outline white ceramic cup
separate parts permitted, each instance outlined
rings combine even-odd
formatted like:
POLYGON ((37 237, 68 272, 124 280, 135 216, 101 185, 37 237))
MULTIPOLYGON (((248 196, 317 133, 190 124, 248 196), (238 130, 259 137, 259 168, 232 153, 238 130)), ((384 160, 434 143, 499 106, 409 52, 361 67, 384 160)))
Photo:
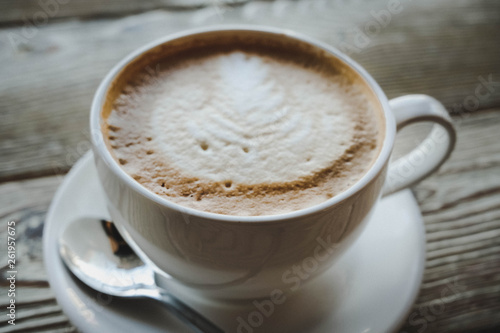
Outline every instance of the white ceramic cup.
POLYGON ((97 90, 91 109, 91 129, 95 159, 99 176, 107 197, 110 214, 119 229, 138 251, 145 255, 162 272, 204 296, 237 299, 268 297, 275 290, 286 290, 306 282, 326 270, 361 231, 379 197, 402 189, 421 180, 439 167, 451 153, 455 143, 455 132, 445 108, 436 100, 426 95, 408 95, 389 101, 377 83, 361 66, 331 46, 287 30, 257 27, 229 27, 225 26, 186 32, 166 37, 142 48, 128 56, 110 71, 97 90), (115 160, 104 142, 101 128, 103 106, 111 100, 108 94, 118 78, 126 74, 130 65, 141 61, 145 54, 161 53, 176 47, 185 47, 190 43, 209 43, 229 34, 300 43, 323 52, 343 63, 368 89, 370 96, 379 106, 384 119, 385 135, 379 155, 367 173, 349 189, 318 205, 286 214, 266 216, 233 216, 210 213, 180 206, 146 189, 125 172, 115 160), (389 160, 395 139, 396 131, 405 126, 420 121, 436 122, 430 135, 413 151, 389 165, 389 160))

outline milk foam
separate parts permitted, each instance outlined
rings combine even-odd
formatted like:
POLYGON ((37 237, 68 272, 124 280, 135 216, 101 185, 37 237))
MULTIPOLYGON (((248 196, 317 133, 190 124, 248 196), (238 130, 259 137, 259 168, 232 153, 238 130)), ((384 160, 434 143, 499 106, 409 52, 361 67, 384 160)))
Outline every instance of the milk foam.
POLYGON ((348 187, 360 178, 373 159, 377 136, 374 112, 359 88, 340 75, 325 74, 290 61, 279 60, 269 56, 236 51, 229 53, 188 60, 177 66, 143 78, 143 84, 128 86, 125 92, 118 98, 108 119, 110 144, 115 155, 128 173, 151 190, 181 204, 204 210, 227 214, 242 215, 275 214, 306 207, 323 201, 348 187))

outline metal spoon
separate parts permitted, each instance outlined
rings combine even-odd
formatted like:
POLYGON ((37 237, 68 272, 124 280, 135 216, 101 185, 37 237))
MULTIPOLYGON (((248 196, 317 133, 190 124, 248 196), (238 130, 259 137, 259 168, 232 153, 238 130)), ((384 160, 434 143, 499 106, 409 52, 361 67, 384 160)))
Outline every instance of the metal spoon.
POLYGON ((95 290, 110 295, 120 297, 143 297, 152 298, 165 304, 169 310, 179 318, 192 327, 195 332, 212 333, 223 333, 223 331, 201 315, 165 290, 159 287, 156 283, 153 269, 144 263, 128 245, 119 234, 112 222, 90 218, 75 220, 67 226, 59 240, 59 253, 69 270, 84 283, 95 290))

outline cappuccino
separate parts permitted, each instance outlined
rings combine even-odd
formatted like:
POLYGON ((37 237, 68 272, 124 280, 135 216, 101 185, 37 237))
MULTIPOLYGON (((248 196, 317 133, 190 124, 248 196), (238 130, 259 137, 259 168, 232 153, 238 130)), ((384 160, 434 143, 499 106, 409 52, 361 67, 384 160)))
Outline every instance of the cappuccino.
POLYGON ((114 157, 125 171, 138 182, 151 191, 175 203, 203 211, 231 215, 274 215, 298 210, 321 203, 346 190, 359 180, 372 165, 382 145, 383 131, 380 108, 372 99, 363 83, 337 61, 329 60, 326 55, 299 48, 290 52, 289 47, 241 40, 229 40, 197 49, 184 46, 176 53, 141 64, 139 70, 119 84, 104 115, 107 144, 114 157))

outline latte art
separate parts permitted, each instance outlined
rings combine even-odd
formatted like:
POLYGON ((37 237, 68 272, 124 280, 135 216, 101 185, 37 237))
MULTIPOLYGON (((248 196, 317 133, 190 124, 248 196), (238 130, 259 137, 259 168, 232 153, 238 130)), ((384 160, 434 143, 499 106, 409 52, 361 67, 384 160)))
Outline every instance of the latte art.
POLYGON ((164 155, 171 163, 184 172, 195 177, 218 182, 229 180, 235 183, 254 184, 292 181, 321 170, 340 158, 350 146, 356 123, 347 111, 350 107, 345 100, 349 98, 341 82, 331 82, 326 78, 318 81, 318 74, 290 64, 281 64, 274 60, 236 52, 227 55, 217 56, 189 66, 181 71, 167 72, 161 76, 152 104, 143 104, 151 111, 151 126, 158 148, 158 153, 164 155), (295 85, 282 84, 288 80, 299 83, 295 85))
POLYGON ((186 57, 172 64, 165 62, 156 73, 143 73, 125 87, 113 103, 113 107, 106 119, 108 144, 113 154, 124 170, 146 188, 179 204, 201 210, 229 215, 271 215, 302 209, 325 201, 353 185, 369 168, 377 155, 380 144, 379 123, 375 109, 360 86, 338 71, 313 66, 265 52, 236 50, 186 57))

